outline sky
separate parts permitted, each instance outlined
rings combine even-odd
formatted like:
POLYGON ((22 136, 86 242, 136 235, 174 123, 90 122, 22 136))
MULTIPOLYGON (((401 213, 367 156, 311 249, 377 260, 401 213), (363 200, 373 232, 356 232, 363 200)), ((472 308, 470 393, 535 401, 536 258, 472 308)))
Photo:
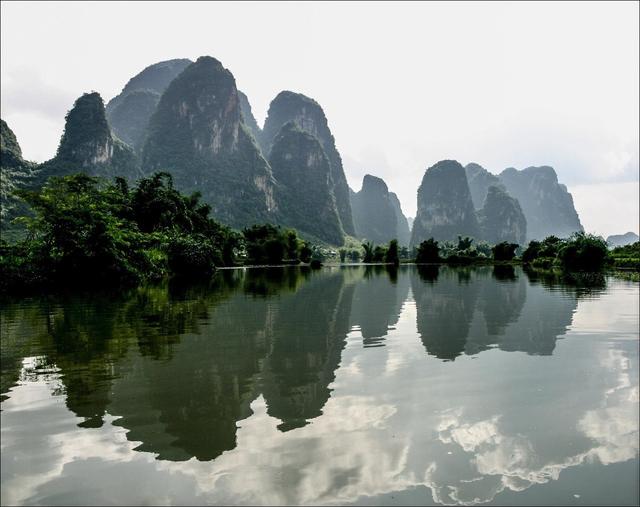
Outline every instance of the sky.
POLYGON ((359 190, 365 173, 381 176, 399 197, 406 216, 415 216, 417 190, 426 169, 442 159, 455 159, 464 164, 476 162, 495 174, 508 167, 554 166, 560 181, 569 187, 585 230, 603 235, 639 230, 639 2, 441 3, 387 2, 211 2, 1 2, 1 116, 15 132, 26 159, 43 161, 53 157, 64 126, 64 116, 81 94, 95 89, 107 101, 119 92, 129 79, 151 63, 174 58, 216 57, 234 74, 238 87, 247 94, 258 122, 262 126, 270 101, 283 89, 301 92, 317 100, 325 111, 352 189, 359 190))

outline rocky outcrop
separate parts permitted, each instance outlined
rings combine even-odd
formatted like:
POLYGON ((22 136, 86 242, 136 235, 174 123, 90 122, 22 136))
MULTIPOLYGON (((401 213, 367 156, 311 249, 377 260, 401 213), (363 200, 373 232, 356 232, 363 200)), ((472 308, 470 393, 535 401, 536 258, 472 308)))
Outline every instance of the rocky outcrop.
POLYGON ((137 151, 142 148, 149 120, 154 111, 162 95, 171 81, 193 62, 187 59, 176 59, 162 62, 151 65, 129 80, 120 94, 113 98, 106 106, 107 118, 115 135, 137 151))
POLYGON ((81 172, 94 176, 109 178, 120 176, 133 181, 140 176, 138 161, 132 149, 113 136, 111 132, 106 118, 103 100, 97 92, 83 94, 77 99, 73 107, 67 114, 64 133, 62 137, 55 157, 39 166, 36 177, 36 185, 43 185, 50 176, 61 176, 81 172))
POLYGON ((271 170, 243 121, 235 78, 219 61, 211 57, 201 57, 171 82, 161 99, 149 123, 149 131, 143 151, 143 169, 148 172, 166 171, 172 174, 176 188, 186 192, 200 191, 204 201, 211 205, 213 217, 233 227, 242 227, 256 223, 274 221, 277 209, 274 193, 275 182, 271 170))
POLYGON ((301 94, 288 91, 283 91, 271 102, 262 134, 261 142, 263 153, 268 154, 275 138, 283 125, 290 121, 294 121, 300 129, 312 135, 318 139, 328 158, 331 166, 331 174, 334 187, 333 191, 343 229, 347 234, 354 235, 355 231, 349 197, 349 189, 344 172, 340 155, 336 148, 334 138, 329 128, 325 114, 320 105, 314 100, 301 94))
MULTIPOLYGON (((238 89, 238 95, 240 103, 240 107, 244 123, 252 134, 259 147, 261 145, 262 132, 253 114, 250 103, 247 96, 238 89)), ((267 158, 267 152, 262 154, 267 158)))
POLYGON ((612 235, 608 236, 606 240, 608 245, 611 247, 623 246, 627 245, 632 244, 639 241, 640 237, 636 234, 632 232, 628 232, 620 235, 612 235))
POLYGON ((390 200, 395 212, 396 218, 396 237, 400 245, 408 246, 410 242, 410 228, 409 223, 402 210, 400 202, 396 194, 390 191, 389 196, 390 200))
POLYGON ((0 119, 0 227, 2 239, 9 240, 20 235, 24 231, 23 227, 13 224, 13 219, 26 213, 27 208, 24 202, 15 195, 15 191, 29 186, 33 177, 33 172, 36 164, 23 159, 22 152, 16 137, 5 121, 0 119))
POLYGON ((269 160, 274 176, 278 183, 277 191, 280 215, 280 222, 297 230, 334 245, 343 245, 344 236, 333 193, 333 186, 329 161, 317 138, 299 129, 294 122, 288 122, 282 128, 274 141, 269 160))
POLYGON ((368 174, 363 177, 362 189, 356 193, 352 194, 351 202, 352 210, 357 237, 378 244, 386 243, 395 238, 397 223, 395 212, 389 197, 389 192, 386 183, 380 178, 368 174))
POLYGON ((449 240, 454 240, 458 235, 479 238, 480 232, 464 168, 461 164, 453 160, 445 160, 439 162, 427 170, 418 191, 417 213, 413 226, 411 240, 411 245, 416 246, 421 242, 432 237, 438 241, 449 240))
POLYGON ((567 190, 566 186, 559 183, 554 168, 547 166, 540 167, 530 167, 521 171, 511 168, 505 170, 498 176, 509 194, 518 200, 526 218, 527 226, 527 239, 542 239, 550 235, 561 237, 566 237, 574 232, 583 230, 570 193, 567 190))
POLYGON ((351 192, 351 204, 356 233, 357 237, 378 244, 388 243, 391 239, 398 239, 399 243, 407 246, 409 238, 408 225, 406 219, 402 213, 401 207, 396 195, 389 192, 386 183, 380 178, 367 174, 363 180, 362 189, 356 193, 351 192))
POLYGON ((20 146, 15 135, 4 120, 0 119, 0 166, 4 168, 15 169, 21 169, 25 164, 20 146))
POLYGON ((502 185, 498 186, 490 186, 484 200, 484 206, 478 213, 478 217, 482 239, 492 244, 496 244, 504 241, 524 245, 526 240, 526 219, 517 200, 507 194, 502 185))
POLYGON ((482 209, 489 187, 494 186, 504 187, 497 176, 491 173, 478 164, 474 163, 471 163, 465 166, 465 171, 468 183, 475 209, 478 210, 482 209))

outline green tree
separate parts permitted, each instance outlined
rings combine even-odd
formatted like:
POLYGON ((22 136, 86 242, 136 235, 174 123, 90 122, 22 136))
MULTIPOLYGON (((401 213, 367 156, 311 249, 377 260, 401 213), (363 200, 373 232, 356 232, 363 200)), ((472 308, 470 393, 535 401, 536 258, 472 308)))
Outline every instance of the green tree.
POLYGON ((376 245, 373 251, 373 261, 376 262, 384 262, 387 251, 385 247, 381 245, 376 245))
POLYGON ((348 254, 351 261, 355 263, 359 262, 361 258, 361 254, 359 250, 355 249, 352 249, 348 254))
POLYGON ((588 271, 598 271, 603 267, 607 258, 608 252, 606 241, 600 237, 582 232, 578 232, 573 234, 565 244, 561 246, 558 252, 558 259, 562 267, 567 270, 588 271))
POLYGON ((244 229, 243 233, 248 262, 255 264, 278 264, 282 262, 289 247, 295 240, 297 246, 297 238, 292 238, 289 233, 291 231, 283 231, 280 227, 270 224, 264 224, 262 225, 255 225, 244 229))
POLYGON ((433 239, 432 237, 427 240, 421 242, 417 250, 416 257, 416 263, 436 263, 441 261, 438 242, 433 239))
POLYGON ((502 242, 495 245, 492 249, 492 253, 494 260, 499 261, 508 261, 512 260, 515 256, 515 252, 519 245, 515 243, 502 242))
POLYGON ((473 242, 473 238, 467 237, 458 236, 458 242, 457 249, 460 254, 470 249, 473 242))
POLYGON ((398 242, 395 238, 389 242, 389 245, 385 254, 385 262, 393 264, 397 266, 400 262, 398 248, 398 242))
POLYGON ((540 252, 541 244, 539 241, 533 240, 529 242, 527 247, 522 254, 522 259, 523 263, 530 263, 538 257, 540 252))
POLYGON ((373 262, 374 258, 374 247, 373 243, 366 241, 362 243, 363 252, 364 250, 363 261, 364 263, 368 263, 373 262))
POLYGON ((311 258, 313 251, 309 243, 306 242, 305 241, 300 249, 300 260, 304 263, 309 263, 311 260, 311 258))
POLYGON ((299 260, 299 251, 301 247, 300 242, 297 236, 297 231, 289 229, 285 232, 286 236, 286 255, 288 259, 293 260, 299 260))

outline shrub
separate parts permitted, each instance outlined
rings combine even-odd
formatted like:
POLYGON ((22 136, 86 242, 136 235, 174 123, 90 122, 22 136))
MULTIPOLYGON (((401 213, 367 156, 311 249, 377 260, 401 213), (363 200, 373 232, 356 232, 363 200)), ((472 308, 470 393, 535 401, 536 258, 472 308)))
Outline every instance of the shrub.
POLYGON ((299 257, 301 261, 305 263, 309 263, 311 261, 311 257, 313 252, 310 246, 307 242, 304 242, 300 249, 300 252, 299 257))
POLYGON ((361 257, 361 254, 359 250, 354 249, 349 252, 349 257, 352 262, 359 262, 361 257))
POLYGON ((431 238, 422 242, 421 242, 417 250, 416 257, 416 263, 434 263, 442 261, 439 254, 439 249, 438 242, 431 238))
POLYGON ((497 244, 492 248, 492 252, 494 260, 499 261, 508 261, 512 260, 515 256, 515 252, 518 247, 518 244, 506 242, 502 242, 497 244))
POLYGON ((400 261, 399 257, 398 246, 398 242, 395 238, 389 242, 389 245, 385 254, 385 262, 390 263, 398 266, 400 261))
POLYGON ((607 245, 604 239, 591 234, 580 232, 572 235, 566 243, 560 247, 557 257, 562 267, 567 270, 592 271, 600 270, 604 266, 608 253, 607 245))
POLYGON ((363 261, 364 263, 368 263, 373 262, 374 258, 374 247, 373 243, 366 241, 362 244, 363 252, 364 250, 363 261))
POLYGON ((384 261, 386 256, 387 250, 384 246, 378 245, 374 247, 373 254, 373 261, 376 262, 382 262, 384 261))
POLYGON ((197 235, 179 235, 171 239, 168 246, 168 265, 173 274, 191 277, 195 276, 210 275, 214 272, 216 263, 222 264, 221 254, 205 237, 197 235))

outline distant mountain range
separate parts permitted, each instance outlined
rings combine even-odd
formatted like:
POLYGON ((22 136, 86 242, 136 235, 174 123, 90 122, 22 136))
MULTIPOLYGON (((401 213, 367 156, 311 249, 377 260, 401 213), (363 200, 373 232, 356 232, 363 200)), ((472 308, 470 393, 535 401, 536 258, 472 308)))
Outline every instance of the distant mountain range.
POLYGON ((640 237, 636 234, 632 232, 626 232, 628 233, 617 235, 612 235, 608 236, 606 240, 608 245, 611 247, 623 246, 627 245, 632 244, 639 241, 640 237))
POLYGON ((322 107, 313 99, 291 91, 281 91, 272 101, 262 130, 253 116, 249 99, 237 88, 233 74, 214 58, 205 55, 196 60, 176 59, 150 65, 127 82, 121 93, 105 104, 96 91, 79 97, 66 117, 65 131, 54 158, 39 165, 24 160, 13 131, 2 121, 2 149, 0 154, 3 231, 11 230, 11 220, 26 211, 12 193, 16 188, 38 188, 50 177, 79 172, 110 178, 118 175, 132 181, 155 171, 170 172, 179 191, 200 192, 217 220, 237 228, 265 222, 296 228, 303 237, 338 246, 344 243, 346 235, 383 244, 396 237, 401 245, 415 245, 430 237, 445 241, 464 234, 490 242, 509 241, 520 243, 550 235, 565 236, 582 229, 571 195, 551 167, 532 167, 519 171, 510 167, 497 176, 474 163, 464 166, 453 160, 440 161, 426 171, 418 192, 418 209, 415 220, 405 218, 399 200, 383 180, 367 173, 358 192, 349 189, 340 155, 322 107))

